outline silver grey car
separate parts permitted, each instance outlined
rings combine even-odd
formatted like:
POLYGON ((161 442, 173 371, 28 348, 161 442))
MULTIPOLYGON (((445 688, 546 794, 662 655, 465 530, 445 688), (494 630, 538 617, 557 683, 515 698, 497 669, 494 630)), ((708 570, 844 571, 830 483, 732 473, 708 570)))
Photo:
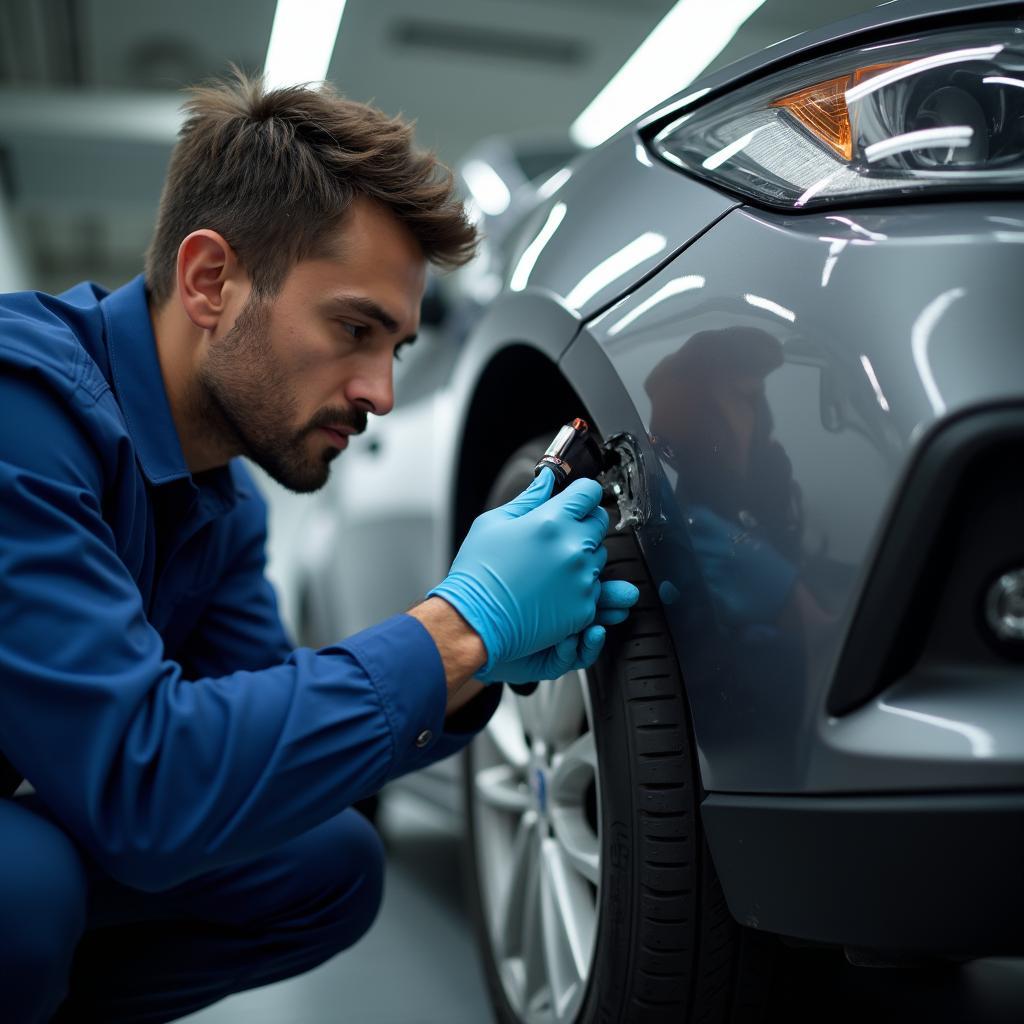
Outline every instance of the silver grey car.
POLYGON ((592 671, 541 683, 529 697, 510 692, 467 758, 465 791, 481 947, 498 1018, 503 1022, 736 1021, 756 1016, 782 942, 839 946, 857 964, 935 963, 1024 948, 1024 371, 1024 25, 1019 4, 900 1, 821 31, 802 34, 707 77, 546 181, 504 247, 501 290, 461 344, 430 338, 396 382, 400 410, 353 443, 320 512, 342 528, 317 570, 337 591, 330 630, 352 630, 417 599, 443 572, 475 514, 522 488, 558 426, 581 415, 598 431, 608 456, 604 480, 613 517, 608 573, 638 584, 642 601, 592 671), (330 504, 350 494, 344 516, 330 504))

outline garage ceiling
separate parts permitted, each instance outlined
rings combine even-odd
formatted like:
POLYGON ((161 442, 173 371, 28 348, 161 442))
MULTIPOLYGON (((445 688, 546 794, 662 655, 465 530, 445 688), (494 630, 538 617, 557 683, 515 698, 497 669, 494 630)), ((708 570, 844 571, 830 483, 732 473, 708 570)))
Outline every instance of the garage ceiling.
MULTIPOLYGON (((223 72, 230 61, 252 71, 261 67, 269 38, 276 0, 175 0, 175 4, 123 0, 0 0, 0 169, 32 286, 55 289, 86 275, 112 285, 139 270, 177 120, 178 91, 187 84, 223 72)), ((416 119, 418 139, 452 164, 478 139, 490 135, 560 136, 672 5, 672 0, 432 0, 349 0, 328 76, 343 93, 416 119)), ((782 0, 768 3, 751 19, 741 47, 748 51, 800 30, 873 5, 862 0, 782 0)), ((717 63, 742 54, 728 50, 717 63)))

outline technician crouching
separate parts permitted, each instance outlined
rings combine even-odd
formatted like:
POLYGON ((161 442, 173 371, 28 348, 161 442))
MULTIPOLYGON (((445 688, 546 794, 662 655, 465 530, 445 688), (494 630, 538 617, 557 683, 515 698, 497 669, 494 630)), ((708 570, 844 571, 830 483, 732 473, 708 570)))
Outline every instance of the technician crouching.
POLYGON ((29 292, 0 297, 0 539, 0 750, 6 759, 0 813, 0 1001, 7 1021, 170 1021, 232 993, 306 970, 359 939, 375 917, 381 895, 382 851, 374 831, 350 805, 392 779, 459 750, 485 724, 501 690, 483 683, 551 678, 594 661, 604 640, 603 622, 620 621, 638 594, 628 583, 600 584, 607 521, 596 482, 581 480, 553 499, 547 470, 518 499, 477 519, 446 578, 419 606, 329 648, 291 649, 264 574, 265 508, 236 456, 244 454, 293 491, 315 491, 349 436, 392 408, 392 361, 417 330, 427 262, 455 266, 471 257, 476 237, 437 162, 412 147, 410 126, 322 89, 271 91, 241 78, 194 92, 172 160, 144 276, 109 294, 85 283, 58 297, 29 292), (35 796, 11 797, 22 777, 33 782, 35 796))

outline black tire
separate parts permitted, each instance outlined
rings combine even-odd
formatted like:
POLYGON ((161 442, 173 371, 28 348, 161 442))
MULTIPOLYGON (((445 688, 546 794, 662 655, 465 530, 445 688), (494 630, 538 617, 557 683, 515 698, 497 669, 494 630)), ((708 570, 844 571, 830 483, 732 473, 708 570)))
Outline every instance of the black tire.
MULTIPOLYGON (((699 817, 700 779, 683 683, 664 615, 632 533, 616 534, 613 529, 606 542, 609 553, 606 577, 629 580, 640 588, 640 601, 625 624, 609 629, 606 647, 597 664, 587 673, 601 792, 601 883, 598 892, 598 925, 587 990, 573 1024, 733 1024, 761 1019, 772 951, 759 948, 772 942, 738 927, 729 913, 705 843, 699 817)), ((515 1012, 506 997, 484 921, 472 794, 474 766, 472 747, 466 753, 466 799, 471 896, 486 978, 500 1024, 522 1024, 524 1018, 515 1012)), ((546 442, 538 439, 515 452, 495 482, 488 505, 497 505, 517 494, 528 481, 546 442)))

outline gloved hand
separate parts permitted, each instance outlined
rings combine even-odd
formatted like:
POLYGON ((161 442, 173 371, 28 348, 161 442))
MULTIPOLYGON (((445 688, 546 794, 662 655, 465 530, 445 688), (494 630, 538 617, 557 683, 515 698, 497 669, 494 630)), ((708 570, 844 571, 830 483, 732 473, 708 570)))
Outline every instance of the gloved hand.
POLYGON ((732 625, 769 624, 775 621, 787 601, 797 578, 797 569, 764 540, 737 524, 723 518, 705 506, 695 505, 687 509, 686 517, 690 537, 700 570, 717 604, 732 625))
POLYGON ((634 585, 625 581, 601 581, 601 592, 598 599, 595 623, 576 636, 571 636, 551 648, 508 663, 499 663, 492 667, 483 681, 501 681, 513 684, 558 678, 573 669, 587 669, 596 662, 605 641, 605 626, 623 622, 638 599, 639 591, 634 585))
MULTIPOLYGON (((484 681, 503 680, 512 673, 522 680, 528 665, 512 666, 521 659, 540 654, 540 661, 530 662, 529 679, 550 678, 554 668, 569 662, 559 675, 579 660, 596 658, 604 634, 578 635, 594 623, 603 590, 598 578, 608 557, 602 543, 608 527, 608 514, 600 507, 601 487, 595 480, 578 480, 549 501, 555 477, 546 469, 514 500, 477 518, 456 557, 448 576, 428 596, 440 596, 455 607, 482 639, 489 658, 476 677, 484 681), (571 639, 574 658, 568 660, 571 639), (542 661, 545 671, 536 675, 542 661)), ((620 611, 623 598, 611 592, 612 611, 620 611)))
POLYGON ((603 626, 593 624, 578 634, 570 636, 551 647, 531 655, 507 662, 498 662, 489 671, 478 673, 473 677, 483 682, 504 682, 512 684, 532 683, 543 679, 556 679, 572 670, 589 668, 597 659, 603 647, 606 634, 603 626))

